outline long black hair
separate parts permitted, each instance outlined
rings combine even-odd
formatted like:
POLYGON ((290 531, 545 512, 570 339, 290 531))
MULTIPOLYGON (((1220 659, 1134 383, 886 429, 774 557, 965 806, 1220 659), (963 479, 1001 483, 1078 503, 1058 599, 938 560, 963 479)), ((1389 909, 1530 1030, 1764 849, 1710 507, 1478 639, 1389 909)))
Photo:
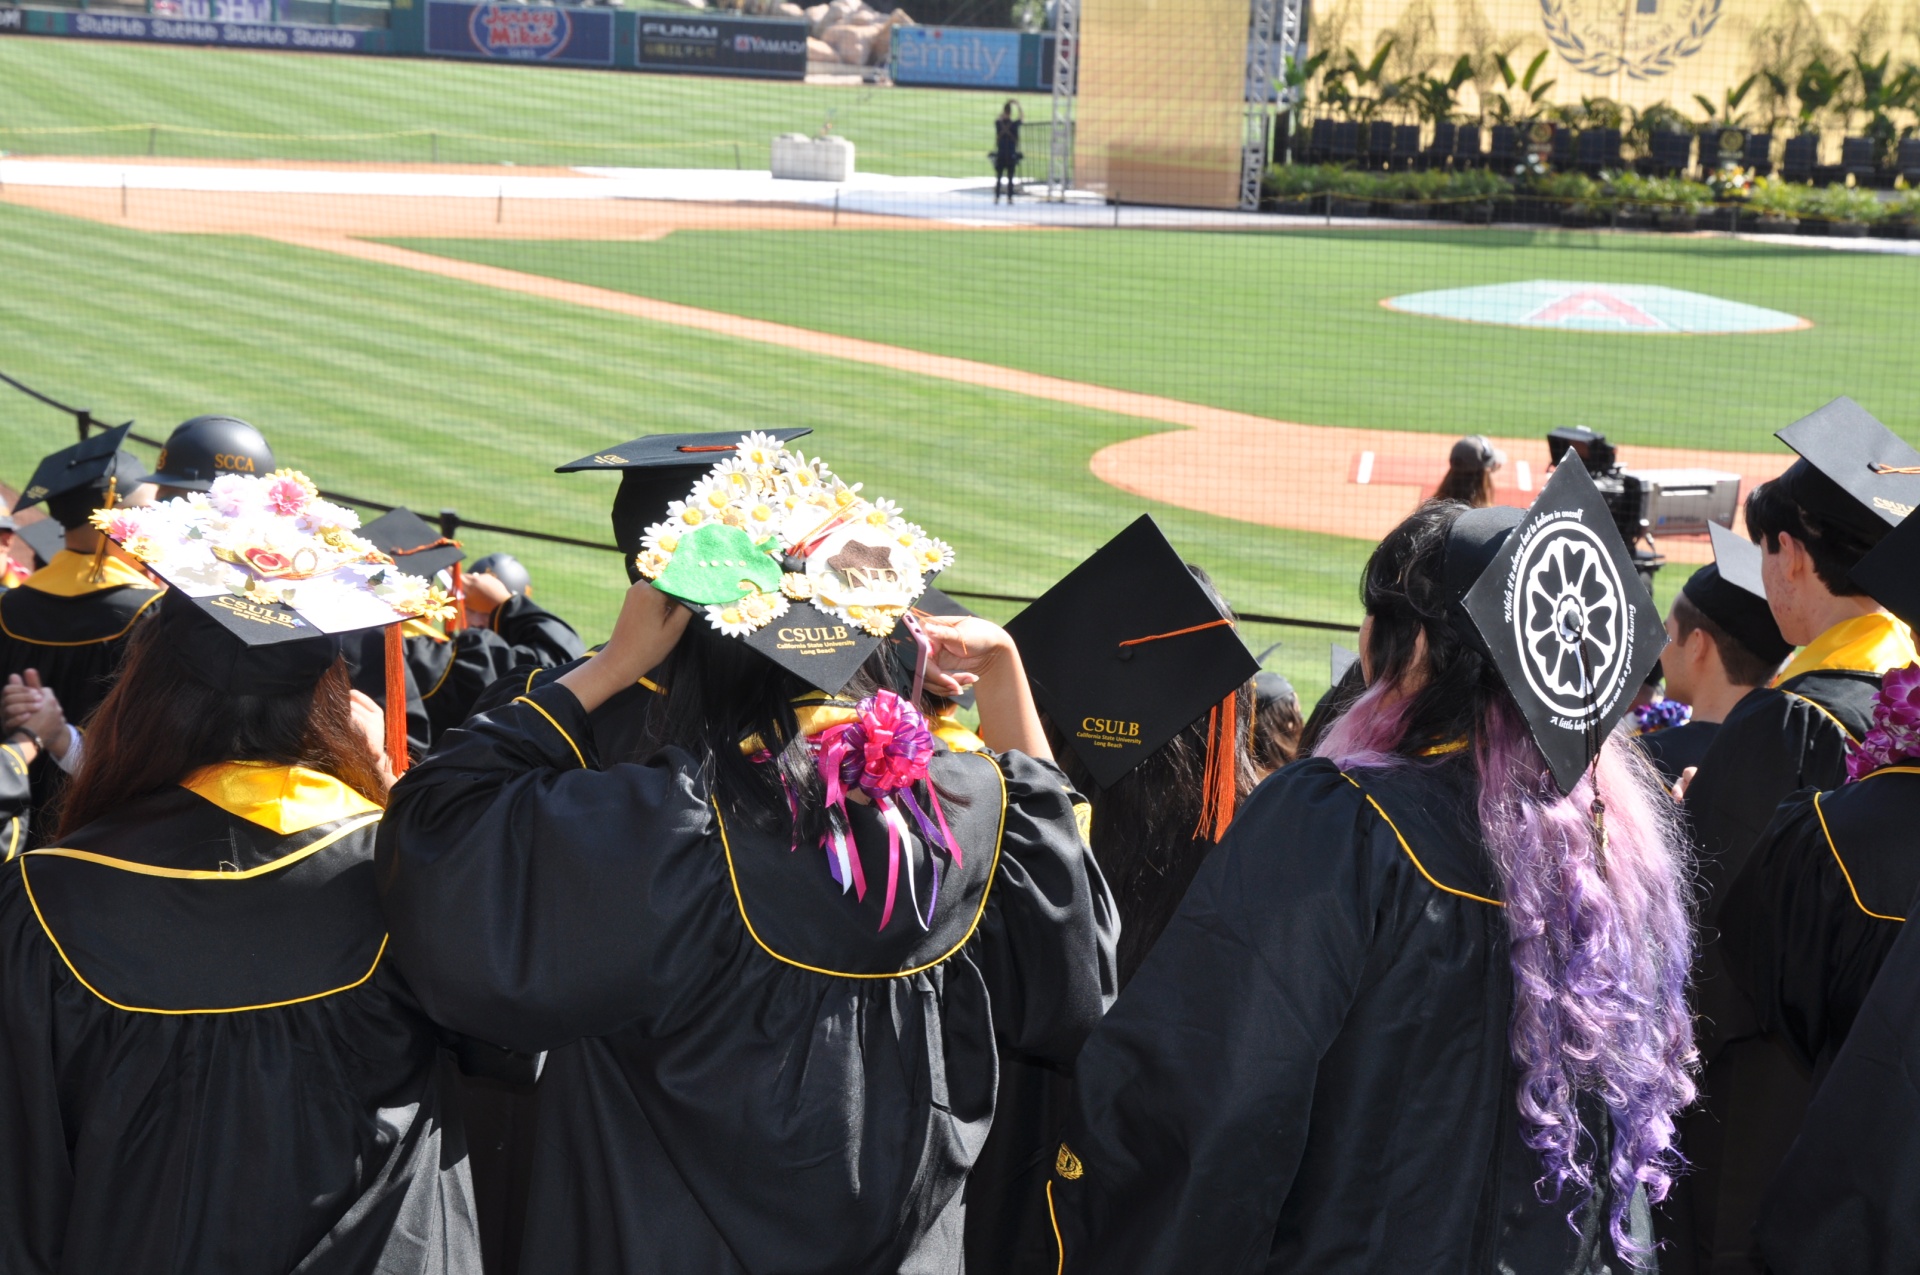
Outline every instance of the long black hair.
MULTIPOLYGON (((666 689, 658 715, 657 743, 681 749, 693 757, 710 792, 715 794, 728 818, 764 830, 784 830, 793 816, 789 793, 799 808, 793 824, 795 840, 810 844, 825 832, 825 788, 806 746, 795 705, 818 689, 735 638, 724 637, 696 616, 656 677, 666 689), (751 755, 740 744, 756 737, 762 746, 751 755)), ((827 700, 850 706, 886 687, 905 697, 912 687, 912 642, 883 641, 842 691, 827 700)), ((923 694, 922 711, 932 715, 941 705, 923 694)), ((939 789, 942 800, 955 800, 943 787, 939 789)))

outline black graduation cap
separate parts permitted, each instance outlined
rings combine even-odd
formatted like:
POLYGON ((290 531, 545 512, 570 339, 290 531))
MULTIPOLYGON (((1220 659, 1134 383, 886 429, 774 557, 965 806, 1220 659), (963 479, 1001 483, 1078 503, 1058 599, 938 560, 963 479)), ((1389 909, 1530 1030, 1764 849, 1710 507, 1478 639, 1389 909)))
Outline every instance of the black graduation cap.
POLYGON ((439 528, 406 508, 397 508, 360 528, 358 534, 393 559, 399 571, 429 579, 464 559, 465 553, 459 546, 444 538, 439 528))
POLYGON ((1681 588, 1692 605, 1755 655, 1777 664, 1794 649, 1782 636, 1766 599, 1759 547, 1717 523, 1708 524, 1716 561, 1698 569, 1681 588))
POLYGON ((1920 627, 1920 568, 1920 519, 1909 517, 1887 534, 1850 572, 1850 580, 1909 627, 1920 627))
MULTIPOLYGON (((632 559, 640 552, 645 528, 666 518, 669 503, 684 498, 701 473, 730 456, 746 430, 724 432, 663 434, 645 436, 558 467, 555 472, 566 473, 590 470, 617 470, 623 477, 611 511, 615 540, 623 554, 629 579, 636 582, 640 577, 632 559)), ((810 427, 760 430, 782 444, 811 433, 810 427)))
POLYGON ((1775 481, 1783 492, 1804 509, 1826 516, 1874 542, 1920 505, 1920 454, 1852 399, 1842 396, 1776 434, 1802 457, 1775 481))
POLYGON ((1329 660, 1330 686, 1337 686, 1358 662, 1359 657, 1357 652, 1338 644, 1329 644, 1329 660))
POLYGON ((1208 589, 1193 574, 1148 514, 1141 516, 1006 625, 1016 642, 1039 702, 1070 738, 1084 765, 1102 787, 1109 787, 1253 677, 1259 666, 1208 589))
POLYGON ((93 489, 104 492, 110 480, 118 480, 119 491, 124 492, 144 478, 146 469, 134 458, 120 449, 132 426, 130 422, 97 433, 78 443, 43 458, 12 509, 16 512, 67 493, 93 489))
POLYGON ((1653 600, 1639 576, 1609 511, 1583 464, 1561 464, 1523 515, 1496 507, 1463 514, 1448 537, 1446 572, 1455 588, 1472 578, 1462 597, 1463 610, 1520 709, 1562 792, 1570 791, 1621 717, 1664 647, 1666 636, 1653 600))
POLYGON ((271 695, 292 693, 313 687, 343 649, 340 635, 326 634, 285 605, 222 594, 193 599, 180 589, 168 589, 159 606, 160 634, 197 680, 233 695, 271 695))
POLYGON ((50 563, 55 555, 64 549, 65 529, 54 519, 47 517, 18 525, 17 534, 27 542, 42 567, 50 563))

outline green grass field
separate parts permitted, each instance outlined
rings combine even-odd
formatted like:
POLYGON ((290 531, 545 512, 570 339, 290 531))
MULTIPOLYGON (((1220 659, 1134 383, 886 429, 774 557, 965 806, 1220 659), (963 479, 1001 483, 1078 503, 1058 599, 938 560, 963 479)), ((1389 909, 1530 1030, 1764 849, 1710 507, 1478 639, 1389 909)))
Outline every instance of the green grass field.
POLYGON ((1920 308, 1920 260, 1705 240, 1587 234, 1446 232, 1236 234, 1104 230, 1037 233, 679 233, 654 243, 413 242, 422 250, 744 315, 1283 419, 1331 425, 1528 436, 1559 424, 1588 424, 1616 441, 1766 451, 1774 431, 1841 392, 1859 399, 1905 435, 1920 440, 1920 367, 1914 335, 1920 308), (1648 336, 1549 331, 1463 324, 1382 310, 1381 299, 1412 291, 1531 279, 1661 284, 1786 311, 1813 320, 1810 331, 1724 336, 1648 336))
MULTIPOLYGON (((80 40, 0 39, 0 150, 46 154, 146 154, 150 141, 160 155, 231 158, 454 162, 767 168, 770 138, 785 131, 815 132, 826 122, 856 143, 863 168, 902 175, 986 175, 998 96, 958 90, 860 88, 426 60, 121 45, 80 40)), ((1045 118, 1046 99, 1027 99, 1029 116, 1045 118)))
MULTIPOLYGON (((154 437, 193 413, 230 411, 263 427, 284 462, 303 467, 325 486, 429 513, 450 506, 480 520, 605 540, 612 479, 551 474, 552 466, 647 432, 809 425, 822 455, 955 543, 960 558, 946 581, 956 588, 1032 595, 1148 506, 1092 478, 1085 459, 1103 445, 1154 430, 1148 423, 827 360, 245 238, 149 235, 0 206, 0 370, 113 422, 133 417, 154 437)), ((1157 505, 1152 510, 1178 546, 1216 575, 1228 597, 1247 610, 1342 621, 1355 616, 1354 582, 1368 546, 1353 540, 1272 530, 1157 505)), ((592 637, 612 621, 624 578, 616 556, 474 533, 469 551, 511 550, 536 571, 541 595, 592 637)), ((0 388, 0 475, 18 486, 40 455, 72 440, 65 417, 0 388)), ((1325 682, 1326 634, 1248 626, 1250 643, 1290 642, 1276 663, 1310 693, 1325 682)), ((1017 607, 982 603, 982 612, 1004 617, 1017 607)))

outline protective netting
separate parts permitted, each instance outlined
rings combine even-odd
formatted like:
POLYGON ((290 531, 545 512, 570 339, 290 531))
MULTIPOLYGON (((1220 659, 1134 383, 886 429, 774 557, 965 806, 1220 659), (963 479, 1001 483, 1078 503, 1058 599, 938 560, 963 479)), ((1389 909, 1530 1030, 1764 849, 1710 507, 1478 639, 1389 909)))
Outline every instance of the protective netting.
MULTIPOLYGON (((1436 203, 1414 181, 1488 182, 1485 165, 1353 159, 1307 183, 1278 168, 1269 181, 1282 212, 1196 211, 1081 196, 1048 205, 1031 184, 1011 206, 991 197, 994 119, 1010 96, 1025 120, 1023 175, 1045 178, 1045 96, 866 84, 794 84, 393 58, 280 54, 21 37, 0 44, 0 373, 156 439, 189 415, 227 411, 260 426, 280 456, 335 492, 437 515, 605 543, 611 478, 553 475, 552 466, 649 432, 809 425, 819 452, 955 545, 959 561, 942 583, 1001 619, 1146 510, 1243 612, 1333 628, 1248 622, 1245 636, 1310 696, 1327 681, 1328 646, 1360 618, 1355 580, 1373 541, 1439 483, 1457 437, 1484 433, 1504 455, 1494 497, 1524 503, 1545 477, 1549 430, 1581 425, 1603 434, 1629 470, 1708 470, 1750 487, 1785 464, 1772 432, 1843 392, 1920 441, 1920 362, 1912 354, 1920 260, 1906 252, 1914 202, 1870 173, 1828 187, 1875 204, 1860 220, 1643 191, 1608 171, 1579 199, 1505 182, 1436 203), (856 148, 850 181, 776 180, 768 171, 776 134, 820 135, 856 148)), ((1206 152, 1233 187, 1239 110, 1182 62, 1179 42, 1131 50, 1136 69, 1083 103, 1080 191, 1092 181, 1088 136, 1206 152)), ((613 553, 468 529, 469 552, 509 551, 531 566, 540 598, 597 638, 613 617, 625 578, 613 553)), ((71 416, 0 387, 0 479, 18 486, 37 458, 74 437, 71 416)), ((1349 46, 1371 61, 1377 33, 1405 16, 1334 6, 1310 27, 1316 51, 1349 46)), ((1662 600, 1708 551, 1702 535, 1660 534, 1662 600)), ((1711 478, 1664 480, 1675 528, 1724 495, 1711 478)), ((1094 88, 1094 43, 1133 27, 1088 5, 1083 90, 1094 88)), ((1881 42, 1893 72, 1916 55, 1904 18, 1889 9, 1881 42)), ((1443 75, 1469 13, 1430 9, 1443 75)), ((1311 90, 1295 137, 1334 114, 1311 90)), ((1578 103, 1565 68, 1547 100, 1578 103)), ((1749 73, 1732 52, 1715 84, 1749 73)), ((1731 0, 1712 39, 1737 28, 1731 0)))

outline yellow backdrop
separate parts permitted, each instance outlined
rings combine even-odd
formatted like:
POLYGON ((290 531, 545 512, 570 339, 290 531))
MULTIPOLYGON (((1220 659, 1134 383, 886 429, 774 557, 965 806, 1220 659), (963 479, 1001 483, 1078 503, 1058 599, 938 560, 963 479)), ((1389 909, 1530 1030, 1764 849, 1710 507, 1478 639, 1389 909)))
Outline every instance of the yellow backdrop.
POLYGON ((1238 202, 1249 0, 1082 0, 1074 183, 1127 202, 1233 208, 1238 202))

